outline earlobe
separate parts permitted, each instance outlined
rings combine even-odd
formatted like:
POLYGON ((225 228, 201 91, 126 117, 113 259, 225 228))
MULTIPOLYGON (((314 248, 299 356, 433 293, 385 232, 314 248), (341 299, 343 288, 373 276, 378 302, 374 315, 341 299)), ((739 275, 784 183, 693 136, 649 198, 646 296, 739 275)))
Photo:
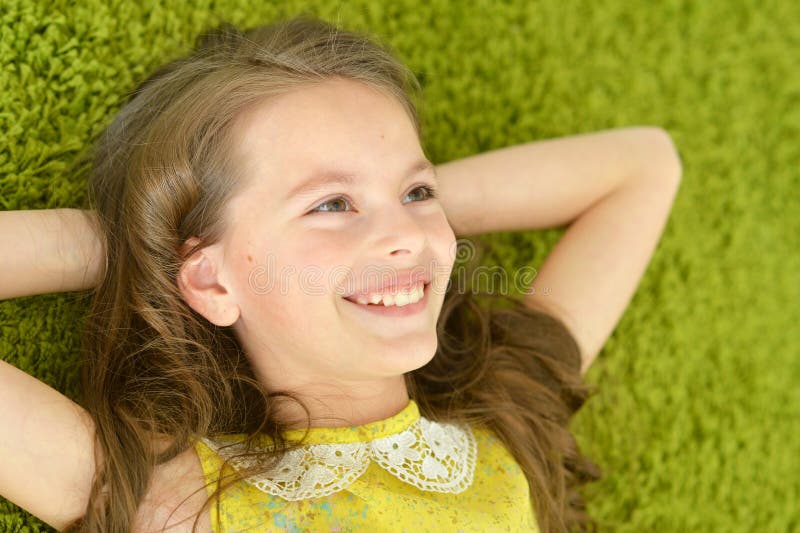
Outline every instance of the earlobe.
POLYGON ((212 323, 218 326, 230 326, 238 320, 239 310, 230 293, 224 285, 220 283, 215 262, 201 249, 185 261, 179 270, 177 282, 184 299, 188 305, 212 323))

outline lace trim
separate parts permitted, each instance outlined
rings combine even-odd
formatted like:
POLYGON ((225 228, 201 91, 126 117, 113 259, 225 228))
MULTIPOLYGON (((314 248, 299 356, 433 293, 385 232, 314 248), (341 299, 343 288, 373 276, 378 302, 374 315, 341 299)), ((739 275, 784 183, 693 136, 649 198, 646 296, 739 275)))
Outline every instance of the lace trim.
MULTIPOLYGON (((246 481, 266 493, 292 501, 326 496, 345 489, 365 472, 371 460, 399 479, 425 491, 457 494, 467 489, 473 482, 477 447, 474 435, 470 427, 436 422, 420 417, 407 428, 396 434, 362 443, 331 444, 315 444, 285 453, 280 462, 267 472, 246 478, 246 481)), ((224 443, 207 438, 200 439, 230 463, 236 469, 249 468, 257 464, 254 458, 232 456, 246 451, 245 445, 239 443, 220 449, 224 443)))

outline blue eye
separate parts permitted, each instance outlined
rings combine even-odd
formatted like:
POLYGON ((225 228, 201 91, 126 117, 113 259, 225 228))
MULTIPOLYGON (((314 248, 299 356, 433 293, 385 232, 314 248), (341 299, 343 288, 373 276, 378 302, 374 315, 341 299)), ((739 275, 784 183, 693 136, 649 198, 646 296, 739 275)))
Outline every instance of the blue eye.
MULTIPOLYGON (((323 209, 323 207, 336 204, 343 205, 349 205, 349 201, 343 196, 339 196, 320 204, 308 213, 331 212, 344 212, 338 209, 323 209)), ((417 191, 422 191, 425 193, 416 201, 422 201, 433 198, 437 198, 438 194, 435 187, 428 185, 423 185, 412 190, 406 197, 410 196, 417 191)))

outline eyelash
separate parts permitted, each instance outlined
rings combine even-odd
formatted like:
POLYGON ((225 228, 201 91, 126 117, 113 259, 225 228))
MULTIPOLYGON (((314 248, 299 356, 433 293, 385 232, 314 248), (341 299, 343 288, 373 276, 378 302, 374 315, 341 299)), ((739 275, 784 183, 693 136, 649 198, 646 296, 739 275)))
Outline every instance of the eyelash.
MULTIPOLYGON (((415 187, 409 194, 419 189, 422 189, 426 191, 427 196, 420 201, 424 201, 429 199, 438 198, 438 190, 433 185, 420 185, 422 186, 415 187)), ((347 212, 345 211, 323 211, 319 210, 320 207, 340 199, 348 200, 343 196, 337 196, 319 204, 309 212, 309 214, 316 213, 336 213, 347 212)))

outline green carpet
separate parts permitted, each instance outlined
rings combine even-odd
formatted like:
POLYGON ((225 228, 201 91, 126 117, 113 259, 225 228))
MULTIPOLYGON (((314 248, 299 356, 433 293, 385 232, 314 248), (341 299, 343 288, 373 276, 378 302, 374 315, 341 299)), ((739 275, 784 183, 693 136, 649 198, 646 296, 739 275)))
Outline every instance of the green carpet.
MULTIPOLYGON (((383 37, 420 76, 425 90, 426 151, 437 163, 512 144, 615 127, 651 124, 667 128, 683 156, 684 178, 665 233, 632 302, 587 378, 603 389, 576 418, 573 426, 583 450, 603 467, 606 477, 583 492, 603 531, 800 532, 800 338, 796 326, 800 314, 800 75, 796 67, 800 40, 800 3, 788 0, 682 1, 472 1, 314 2, 190 1, 84 2, 3 0, 0 12, 0 201, 3 209, 81 206, 85 186, 68 167, 117 110, 123 95, 152 68, 184 51, 202 29, 224 18, 236 24, 253 24, 304 11, 383 37)), ((74 293, 24 298, 0 303, 0 357, 73 397, 77 397, 80 317, 86 302, 74 293)), ((509 268, 539 265, 564 229, 491 235, 497 252, 490 258, 509 268)), ((0 498, 0 532, 53 531, 17 507, 0 498)))

